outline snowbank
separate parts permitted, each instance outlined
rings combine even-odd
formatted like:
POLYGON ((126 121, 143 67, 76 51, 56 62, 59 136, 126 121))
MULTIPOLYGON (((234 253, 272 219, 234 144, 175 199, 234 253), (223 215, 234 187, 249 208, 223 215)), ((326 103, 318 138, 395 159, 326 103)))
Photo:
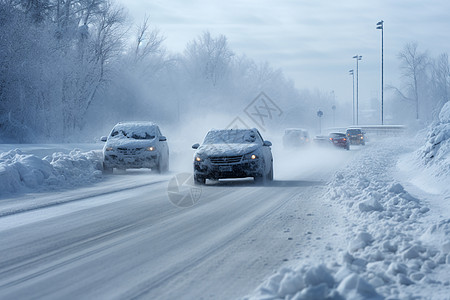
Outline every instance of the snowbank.
POLYGON ((426 144, 421 148, 419 150, 417 154, 423 165, 433 170, 435 175, 439 177, 443 176, 447 177, 450 173, 450 100, 443 107, 439 115, 439 121, 431 126, 427 138, 426 144))
POLYGON ((327 201, 341 205, 347 211, 345 231, 347 236, 347 249, 336 252, 336 259, 317 264, 312 256, 312 263, 307 262, 295 269, 282 269, 260 286, 248 299, 409 299, 416 297, 427 299, 448 299, 450 287, 450 221, 437 218, 428 218, 431 213, 425 201, 418 199, 406 191, 402 183, 394 181, 393 172, 403 147, 396 142, 372 145, 361 151, 357 152, 349 165, 336 174, 328 186, 328 191, 325 196, 327 201))
POLYGON ((47 156, 42 159, 34 155, 28 154, 24 154, 20 149, 16 149, 0 154, 0 195, 10 193, 24 192, 31 191, 61 188, 80 185, 95 181, 102 177, 102 172, 101 157, 100 153, 95 151, 85 152, 84 153, 77 149, 73 150, 68 155, 60 152, 47 156))

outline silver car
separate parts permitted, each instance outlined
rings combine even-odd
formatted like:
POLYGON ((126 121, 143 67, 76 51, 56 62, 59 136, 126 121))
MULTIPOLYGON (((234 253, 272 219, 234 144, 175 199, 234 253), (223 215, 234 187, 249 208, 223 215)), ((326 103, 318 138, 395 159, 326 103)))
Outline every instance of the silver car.
POLYGON ((106 142, 103 149, 103 167, 104 173, 112 173, 114 168, 120 169, 137 168, 148 168, 155 169, 160 173, 168 171, 169 165, 169 149, 166 141, 166 137, 162 135, 158 126, 151 122, 122 122, 115 125, 108 137, 102 137, 101 140, 106 142))
POLYGON ((191 147, 196 149, 194 157, 194 181, 198 184, 205 184, 206 179, 218 180, 224 178, 234 178, 253 177, 255 181, 273 180, 273 159, 270 146, 273 145, 268 141, 264 141, 261 135, 257 129, 226 129, 224 130, 212 130, 207 133, 202 145, 195 144, 191 147))

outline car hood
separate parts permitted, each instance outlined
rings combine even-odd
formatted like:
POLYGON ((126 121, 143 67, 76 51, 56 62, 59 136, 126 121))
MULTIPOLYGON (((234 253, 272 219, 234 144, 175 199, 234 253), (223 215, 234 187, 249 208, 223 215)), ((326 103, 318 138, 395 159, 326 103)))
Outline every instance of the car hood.
POLYGON ((125 139, 112 139, 108 140, 104 148, 109 147, 115 147, 134 148, 142 148, 152 146, 154 146, 156 142, 156 138, 154 139, 150 139, 142 140, 123 138, 125 139))
POLYGON ((259 149, 261 145, 254 143, 249 144, 211 144, 203 145, 199 147, 196 153, 198 155, 202 155, 210 157, 213 156, 217 157, 226 156, 235 156, 247 154, 259 149))

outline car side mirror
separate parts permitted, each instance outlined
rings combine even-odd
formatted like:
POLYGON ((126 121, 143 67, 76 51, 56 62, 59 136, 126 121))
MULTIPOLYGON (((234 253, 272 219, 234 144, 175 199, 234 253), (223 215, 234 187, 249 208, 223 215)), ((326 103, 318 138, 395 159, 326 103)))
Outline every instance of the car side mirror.
POLYGON ((194 149, 198 149, 200 146, 200 144, 198 143, 194 143, 196 144, 192 145, 193 150, 194 149))
POLYGON ((272 143, 269 141, 264 141, 263 146, 268 146, 268 147, 272 146, 272 143))
POLYGON ((164 136, 160 136, 159 139, 159 141, 167 141, 167 138, 164 136))
POLYGON ((100 141, 105 142, 107 141, 107 137, 106 136, 102 136, 100 139, 100 141))

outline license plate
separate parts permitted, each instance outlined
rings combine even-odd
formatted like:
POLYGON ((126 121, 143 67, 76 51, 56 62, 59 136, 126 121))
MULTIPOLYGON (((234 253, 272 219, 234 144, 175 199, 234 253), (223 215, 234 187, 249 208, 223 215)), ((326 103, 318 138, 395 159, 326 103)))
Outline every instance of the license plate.
POLYGON ((230 166, 219 166, 219 171, 224 172, 230 172, 232 171, 232 167, 230 166))
POLYGON ((126 163, 132 163, 136 160, 132 157, 125 157, 124 160, 126 163))

